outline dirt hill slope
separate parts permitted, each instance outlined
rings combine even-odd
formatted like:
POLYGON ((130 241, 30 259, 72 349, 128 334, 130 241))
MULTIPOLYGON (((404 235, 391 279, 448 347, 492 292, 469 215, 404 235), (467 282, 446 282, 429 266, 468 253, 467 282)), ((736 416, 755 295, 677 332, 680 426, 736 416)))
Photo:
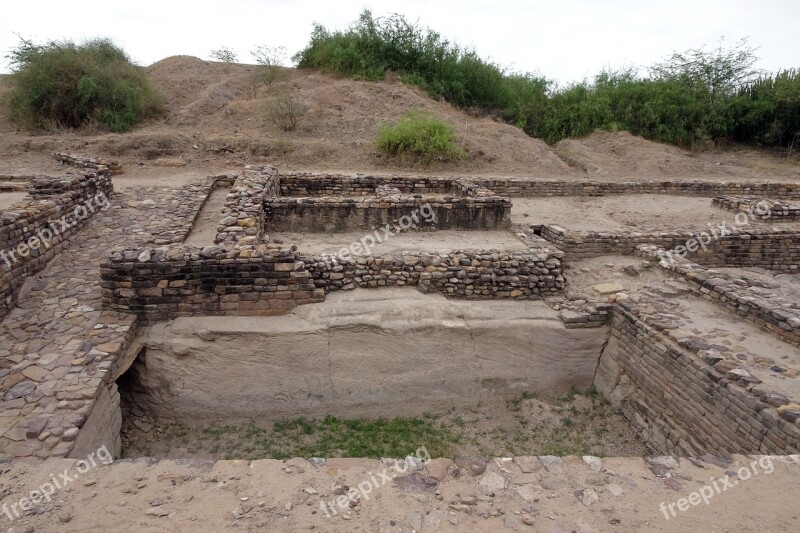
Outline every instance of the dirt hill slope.
MULTIPOLYGON (((657 144, 623 133, 597 133, 581 140, 566 140, 553 148, 513 127, 485 117, 476 118, 395 79, 379 82, 354 81, 293 69, 284 69, 282 78, 269 87, 254 82, 255 66, 211 62, 188 56, 174 56, 147 67, 150 78, 165 98, 167 117, 126 134, 88 132, 33 135, 18 131, 6 113, 0 113, 0 173, 44 172, 48 164, 48 151, 65 150, 117 158, 129 169, 128 176, 152 177, 215 172, 250 164, 268 162, 282 169, 354 172, 370 171, 568 178, 631 179, 675 177, 704 178, 800 179, 800 166, 790 164, 773 154, 760 151, 712 152, 698 155, 673 147, 657 144), (380 123, 395 120, 411 109, 430 111, 453 126, 459 142, 470 154, 463 162, 426 169, 409 168, 376 152, 374 141, 380 123), (296 131, 283 132, 266 118, 264 110, 268 102, 278 94, 290 94, 306 108, 296 131)), ((0 89, 8 81, 0 78, 0 89)))

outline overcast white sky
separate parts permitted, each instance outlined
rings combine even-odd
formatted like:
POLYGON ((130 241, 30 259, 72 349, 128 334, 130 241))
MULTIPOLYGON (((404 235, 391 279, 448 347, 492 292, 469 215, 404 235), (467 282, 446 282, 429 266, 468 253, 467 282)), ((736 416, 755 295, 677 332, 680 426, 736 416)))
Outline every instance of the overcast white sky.
MULTIPOLYGON (((207 58, 210 50, 224 45, 236 51, 243 62, 251 61, 248 52, 257 44, 286 47, 290 55, 304 47, 315 20, 330 28, 345 28, 367 6, 375 16, 398 12, 462 44, 474 47, 480 55, 519 71, 533 71, 565 83, 593 75, 606 66, 649 65, 676 50, 716 44, 723 35, 729 44, 748 36, 752 45, 759 47, 759 67, 768 70, 800 66, 800 0, 676 0, 652 2, 637 0, 436 1, 432 0, 393 1, 349 0, 202 0, 180 1, 127 0, 122 2, 82 0, 29 0, 4 3, 0 23, 0 49, 3 54, 17 43, 14 32, 37 41, 66 38, 110 37, 127 51, 138 64, 147 65, 171 55, 185 54, 207 58)), ((8 72, 4 59, 1 71, 8 72)))

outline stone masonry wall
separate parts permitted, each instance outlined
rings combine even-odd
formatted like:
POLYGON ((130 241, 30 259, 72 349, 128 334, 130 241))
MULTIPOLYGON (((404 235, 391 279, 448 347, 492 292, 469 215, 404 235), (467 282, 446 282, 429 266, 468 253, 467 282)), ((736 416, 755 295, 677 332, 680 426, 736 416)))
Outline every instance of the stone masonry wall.
MULTIPOLYGON (((750 291, 748 286, 743 286, 743 280, 732 279, 725 274, 714 271, 685 259, 676 258, 671 261, 660 263, 661 268, 671 271, 689 281, 696 294, 731 310, 737 314, 771 332, 789 344, 800 347, 800 310, 796 309, 792 301, 777 294, 764 294, 762 289, 756 293, 750 291)), ((664 251, 656 246, 643 245, 637 249, 637 255, 653 261, 658 260, 664 251)))
MULTIPOLYGON (((227 197, 221 220, 218 226, 215 243, 231 245, 253 245, 264 241, 264 213, 263 204, 265 197, 277 196, 279 189, 279 182, 276 168, 268 166, 259 167, 248 166, 235 180, 227 197)), ((220 179, 232 179, 227 176, 220 176, 220 179)))
POLYGON ((264 244, 229 250, 217 247, 207 247, 202 250, 185 246, 162 247, 151 249, 115 252, 101 264, 101 285, 104 305, 114 310, 138 315, 147 323, 183 316, 204 315, 248 315, 269 316, 287 313, 297 305, 322 300, 324 296, 322 289, 316 291, 309 272, 293 251, 268 249, 264 244))
POLYGON ((752 196, 738 196, 724 195, 712 198, 712 204, 719 207, 738 212, 744 212, 761 219, 794 220, 800 218, 800 206, 784 201, 763 198, 752 196))
POLYGON ((477 299, 500 298, 537 299, 562 291, 565 284, 560 252, 530 250, 526 252, 468 251, 455 251, 448 254, 424 253, 408 253, 384 256, 350 257, 343 261, 331 257, 319 256, 303 257, 302 260, 308 267, 316 287, 324 289, 326 293, 331 291, 388 286, 416 286, 425 291, 439 291, 449 297, 473 298, 477 299))
POLYGON ((800 412, 791 409, 791 400, 745 381, 739 381, 737 373, 721 371, 714 367, 717 359, 705 357, 702 351, 679 345, 636 316, 634 304, 615 304, 610 340, 601 357, 594 385, 615 405, 620 406, 625 415, 639 430, 644 441, 658 453, 697 456, 705 453, 726 454, 758 451, 767 454, 796 454, 800 449, 800 428, 796 423, 800 412))
POLYGON ((87 221, 103 207, 112 193, 113 187, 109 176, 92 173, 55 180, 35 179, 29 191, 33 197, 13 205, 0 212, 0 318, 15 306, 18 293, 26 278, 43 269, 51 259, 69 243, 69 239, 84 226, 87 221))
MULTIPOLYGON (((800 230, 789 228, 746 228, 737 230, 734 234, 721 237, 708 245, 706 250, 700 249, 687 255, 691 260, 706 266, 745 266, 760 267, 772 270, 781 270, 792 271, 800 268, 800 230)), ((566 260, 571 261, 611 254, 634 255, 638 246, 651 244, 669 250, 686 243, 697 235, 692 232, 668 232, 646 233, 612 232, 587 232, 569 231, 554 225, 544 225, 541 229, 541 235, 566 253, 566 260)))
POLYGON ((785 199, 790 198, 800 198, 800 183, 783 183, 777 182, 755 183, 693 180, 667 181, 638 181, 616 182, 528 179, 466 178, 470 182, 491 190, 498 194, 514 197, 581 196, 593 196, 641 194, 662 194, 691 196, 748 195, 785 199))
POLYGON ((425 194, 454 194, 454 178, 438 177, 404 177, 400 176, 346 175, 315 174, 307 173, 281 173, 280 178, 280 195, 288 197, 331 196, 373 196, 378 186, 387 185, 397 189, 404 193, 425 194))
POLYGON ((343 232, 361 230, 369 231, 397 221, 405 216, 416 218, 416 225, 421 227, 432 226, 438 229, 458 229, 485 230, 509 227, 510 222, 511 202, 507 197, 457 197, 365 196, 352 198, 328 197, 294 198, 267 198, 264 203, 266 216, 265 223, 269 231, 343 232))

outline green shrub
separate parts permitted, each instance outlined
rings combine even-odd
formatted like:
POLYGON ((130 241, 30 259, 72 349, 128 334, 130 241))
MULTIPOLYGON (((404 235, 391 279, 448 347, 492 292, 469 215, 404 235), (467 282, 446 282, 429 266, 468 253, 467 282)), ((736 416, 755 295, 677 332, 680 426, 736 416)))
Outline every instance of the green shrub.
POLYGON ((386 124, 380 127, 377 138, 378 148, 389 155, 404 157, 411 157, 422 162, 444 161, 456 159, 462 156, 462 151, 455 145, 453 128, 439 119, 430 115, 412 111, 393 124, 386 124))
POLYGON ((513 96, 506 86, 504 70, 493 63, 482 59, 473 51, 451 43, 430 29, 422 29, 399 15, 375 19, 369 10, 365 10, 348 30, 331 32, 319 24, 315 24, 309 44, 292 58, 302 68, 316 68, 326 72, 358 79, 381 80, 389 70, 400 75, 404 82, 422 86, 433 98, 441 98, 460 107, 473 108, 488 112, 496 112, 514 106, 513 96))
POLYGON ((87 126, 95 126, 117 132, 128 130, 141 121, 157 116, 162 112, 161 100, 150 86, 144 70, 132 64, 125 52, 104 38, 77 45, 70 41, 52 42, 45 45, 37 45, 25 40, 7 56, 11 61, 13 72, 11 79, 12 87, 8 95, 8 106, 15 121, 22 126, 31 129, 77 128, 87 126))
POLYGON ((760 145, 800 148, 800 74, 796 69, 761 75, 753 69, 757 57, 745 41, 709 50, 699 48, 673 54, 664 61, 651 67, 644 76, 634 69, 602 72, 593 79, 560 87, 540 76, 507 72, 504 68, 481 58, 473 51, 449 42, 434 31, 409 23, 400 14, 377 19, 366 9, 346 31, 330 31, 320 24, 315 25, 308 45, 293 58, 301 68, 314 68, 338 75, 370 80, 382 79, 388 71, 396 72, 404 82, 422 87, 434 98, 443 99, 456 106, 494 115, 521 128, 528 134, 553 143, 565 138, 584 136, 598 129, 613 130, 623 129, 652 140, 692 147, 699 142, 731 140, 760 145))

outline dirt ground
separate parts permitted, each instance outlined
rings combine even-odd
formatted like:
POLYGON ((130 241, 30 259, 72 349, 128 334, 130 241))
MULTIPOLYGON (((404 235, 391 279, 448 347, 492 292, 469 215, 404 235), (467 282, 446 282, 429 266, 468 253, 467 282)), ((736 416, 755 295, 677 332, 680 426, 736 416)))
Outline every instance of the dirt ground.
MULTIPOLYGON (((354 421, 343 421, 333 430, 324 421, 300 419, 272 422, 256 420, 240 421, 206 421, 191 425, 154 420, 129 403, 123 406, 123 457, 187 458, 203 460, 285 458, 300 456, 341 457, 358 456, 392 456, 395 440, 404 441, 405 429, 414 428, 407 434, 425 443, 431 454, 438 456, 475 456, 552 455, 645 456, 647 449, 626 419, 598 395, 567 394, 556 398, 544 398, 529 393, 506 399, 501 398, 440 413, 427 413, 421 419, 397 419, 388 422, 379 436, 364 428, 349 432, 344 429, 353 425, 354 421), (362 441, 354 449, 351 439, 362 441), (368 442, 373 434, 375 442, 368 442)), ((376 421, 364 421, 368 425, 376 421)))
POLYGON ((3 209, 13 204, 22 200, 28 194, 24 192, 2 192, 0 195, 0 209, 3 209))
POLYGON ((796 490, 800 464, 790 458, 734 456, 729 464, 710 457, 704 462, 678 459, 670 470, 651 468, 640 458, 607 458, 595 463, 595 472, 579 457, 569 456, 545 466, 535 456, 478 461, 466 460, 456 469, 434 459, 418 472, 408 475, 408 463, 370 459, 329 459, 318 467, 302 459, 246 461, 153 460, 146 458, 93 467, 80 474, 74 460, 52 460, 36 463, 17 462, 0 467, 8 486, 2 503, 19 510, 19 500, 53 478, 65 483, 62 472, 70 481, 48 500, 11 522, 5 514, 0 518, 10 531, 34 533, 131 531, 154 532, 240 531, 406 532, 484 532, 504 531, 560 533, 644 532, 787 533, 797 530, 796 490), (694 505, 686 503, 691 494, 710 490, 712 495, 694 505), (437 484, 428 473, 447 476, 437 484), (336 500, 345 492, 352 494, 340 502, 336 500))
MULTIPOLYGON (((734 226, 735 212, 713 206, 710 198, 663 195, 632 194, 614 196, 592 197, 513 198, 512 221, 516 223, 535 224, 554 224, 570 230, 583 231, 619 231, 650 232, 676 230, 697 230, 706 229, 708 224, 714 225, 725 222, 729 228, 734 226)), ((748 225, 791 227, 798 226, 753 219, 748 225)))
MULTIPOLYGON (((488 250, 492 249, 513 251, 515 250, 524 251, 528 248, 510 231, 478 231, 441 230, 437 231, 404 232, 395 234, 370 249, 371 255, 394 253, 405 251, 440 252, 447 253, 454 250, 481 249, 488 250)), ((334 254, 354 242, 358 242, 365 236, 365 232, 354 232, 327 234, 293 233, 277 232, 270 234, 270 241, 297 245, 299 252, 314 254, 334 254)))
MULTIPOLYGON (((268 88, 252 85, 254 66, 210 62, 187 56, 169 57, 148 67, 149 76, 166 100, 167 117, 126 134, 99 134, 91 131, 30 135, 20 131, 0 109, 0 173, 20 174, 32 170, 38 173, 56 165, 46 159, 49 152, 59 150, 117 158, 125 165, 127 178, 138 181, 180 180, 187 172, 213 174, 249 163, 272 163, 282 170, 421 172, 379 154, 374 145, 378 127, 414 108, 434 113, 455 128, 457 140, 469 153, 461 162, 425 169, 426 173, 453 175, 518 176, 613 180, 634 178, 771 179, 795 180, 800 178, 800 164, 786 161, 780 153, 738 147, 696 153, 652 142, 621 132, 599 132, 582 139, 563 141, 553 148, 513 127, 486 117, 477 118, 426 96, 422 91, 393 79, 377 83, 334 78, 310 72, 286 69, 284 77, 268 88), (296 131, 283 133, 264 116, 264 108, 275 95, 288 92, 301 102, 306 110, 296 131)), ((0 76, 0 92, 8 77, 0 76)))

